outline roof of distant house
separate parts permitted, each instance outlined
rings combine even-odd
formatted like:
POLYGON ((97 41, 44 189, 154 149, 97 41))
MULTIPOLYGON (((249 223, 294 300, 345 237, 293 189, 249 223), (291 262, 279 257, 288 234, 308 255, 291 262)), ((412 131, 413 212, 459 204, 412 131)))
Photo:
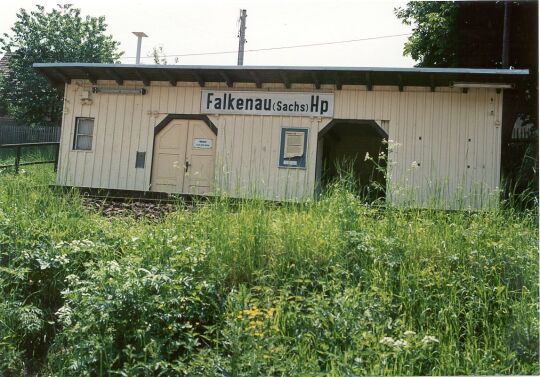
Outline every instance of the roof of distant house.
POLYGON ((6 73, 8 69, 7 65, 10 57, 12 53, 6 52, 0 60, 0 73, 6 73))

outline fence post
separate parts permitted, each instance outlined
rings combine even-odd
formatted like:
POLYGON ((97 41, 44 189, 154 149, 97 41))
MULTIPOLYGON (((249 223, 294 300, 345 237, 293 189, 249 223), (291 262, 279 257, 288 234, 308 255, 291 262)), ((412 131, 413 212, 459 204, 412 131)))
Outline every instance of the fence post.
POLYGON ((56 145, 55 161, 54 168, 54 172, 57 172, 58 168, 59 158, 59 153, 60 145, 58 142, 56 145))
POLYGON ((18 174, 19 172, 19 168, 21 153, 21 147, 19 144, 16 148, 15 168, 15 173, 18 174))

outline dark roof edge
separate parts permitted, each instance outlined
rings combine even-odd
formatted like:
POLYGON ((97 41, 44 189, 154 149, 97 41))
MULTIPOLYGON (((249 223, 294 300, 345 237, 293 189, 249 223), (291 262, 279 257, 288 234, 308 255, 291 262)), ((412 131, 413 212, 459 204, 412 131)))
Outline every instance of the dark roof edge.
POLYGON ((422 68, 414 67, 410 68, 374 67, 332 67, 310 66, 233 66, 227 65, 223 66, 217 65, 171 65, 117 64, 89 63, 34 63, 33 67, 37 69, 42 68, 129 68, 133 68, 149 70, 173 70, 177 69, 194 70, 233 70, 237 71, 250 70, 303 71, 323 71, 362 72, 417 73, 446 74, 485 74, 518 76, 529 75, 529 69, 497 69, 475 68, 422 68))

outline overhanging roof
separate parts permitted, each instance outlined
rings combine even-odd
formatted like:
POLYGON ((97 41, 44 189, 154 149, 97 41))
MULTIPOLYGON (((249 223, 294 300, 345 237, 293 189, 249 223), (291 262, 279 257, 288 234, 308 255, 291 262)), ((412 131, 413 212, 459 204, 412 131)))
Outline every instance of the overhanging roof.
POLYGON ((84 63, 35 63, 33 67, 47 77, 53 84, 61 85, 75 79, 85 79, 95 84, 99 80, 115 80, 120 86, 124 81, 131 80, 142 81, 146 86, 152 81, 166 81, 174 85, 178 82, 198 82, 201 87, 208 82, 225 82, 231 88, 235 82, 246 83, 255 83, 259 88, 264 83, 281 83, 288 87, 294 83, 314 84, 317 89, 323 84, 333 84, 340 90, 342 85, 367 85, 369 90, 374 85, 390 85, 397 86, 401 89, 405 86, 424 86, 434 88, 438 86, 450 86, 455 82, 494 83, 518 85, 526 80, 529 74, 529 70, 450 68, 379 68, 357 67, 306 67, 284 66, 201 66, 179 65, 139 65, 84 63))

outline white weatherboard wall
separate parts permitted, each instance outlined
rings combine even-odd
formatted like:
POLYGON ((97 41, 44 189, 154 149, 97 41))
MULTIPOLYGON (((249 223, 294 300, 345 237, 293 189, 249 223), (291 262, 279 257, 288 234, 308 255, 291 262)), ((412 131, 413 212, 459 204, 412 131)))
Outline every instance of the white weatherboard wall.
MULTIPOLYGON (((427 88, 406 87, 402 93, 393 87, 375 87, 371 92, 362 86, 343 86, 342 91, 323 85, 321 93, 334 93, 334 119, 376 120, 388 131, 390 140, 389 197, 394 203, 404 203, 413 200, 427 206, 435 198, 439 201, 431 205, 449 207, 489 205, 488 194, 499 186, 500 147, 500 123, 502 112, 502 96, 493 89, 470 89, 468 93, 449 88, 438 88, 434 93, 427 88)), ((81 93, 91 90, 87 81, 74 81, 66 86, 63 125, 57 183, 61 185, 149 191, 154 127, 169 114, 200 114, 201 89, 197 83, 183 83, 173 88, 168 83, 152 82, 146 95, 91 93, 92 104, 82 104, 81 93), (95 117, 93 151, 72 151, 75 117, 95 117), (146 152, 145 169, 135 169, 136 151, 146 152)), ((312 198, 315 188, 315 174, 317 134, 332 119, 315 117, 244 115, 208 115, 218 129, 216 164, 216 189, 234 196, 257 195, 269 199, 312 198), (283 127, 309 128, 306 169, 278 168, 280 133, 283 127)), ((312 85, 294 85, 289 91, 280 84, 264 84, 263 89, 256 89, 255 85, 245 84, 228 89, 224 83, 208 83, 204 89, 315 92, 312 85)), ((125 82, 127 87, 141 87, 141 82, 125 82)), ((99 86, 117 87, 115 82, 100 82, 99 86)))

